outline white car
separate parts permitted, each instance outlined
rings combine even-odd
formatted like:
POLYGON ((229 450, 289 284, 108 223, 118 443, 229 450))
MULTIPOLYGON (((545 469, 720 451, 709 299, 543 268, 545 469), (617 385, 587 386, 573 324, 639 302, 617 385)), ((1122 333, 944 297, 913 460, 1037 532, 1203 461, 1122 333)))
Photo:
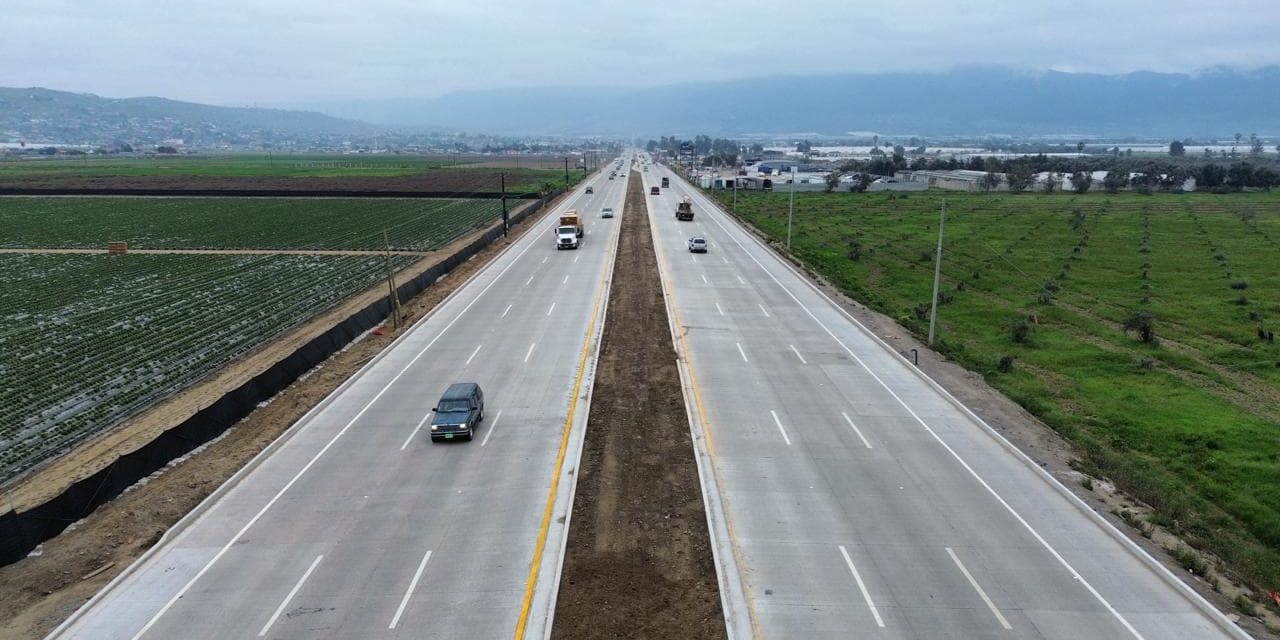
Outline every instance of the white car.
POLYGON ((706 253, 708 250, 708 242, 703 236, 693 236, 688 241, 688 248, 691 253, 706 253))
POLYGON ((604 207, 601 212, 601 218, 614 218, 614 212, 611 207, 604 207))

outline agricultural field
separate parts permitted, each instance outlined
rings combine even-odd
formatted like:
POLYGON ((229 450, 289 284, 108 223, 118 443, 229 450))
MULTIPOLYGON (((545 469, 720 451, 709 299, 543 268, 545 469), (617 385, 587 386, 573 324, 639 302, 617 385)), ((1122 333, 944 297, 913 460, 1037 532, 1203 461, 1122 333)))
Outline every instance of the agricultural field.
MULTIPOLYGON (((0 197, 0 248, 105 248, 108 241, 126 241, 132 249, 255 249, 384 250, 384 228, 393 250, 433 251, 457 238, 460 231, 484 226, 501 218, 501 201, 494 199, 413 199, 183 198, 0 197)), ((524 201, 508 200, 510 210, 524 201)))
MULTIPOLYGON (((385 279, 386 262, 382 255, 72 254, 42 253, 35 249, 22 253, 0 253, 0 481, 8 479, 207 375, 339 302, 385 279)), ((0 198, 0 226, 6 247, 101 247, 107 237, 153 248, 381 249, 384 227, 396 247, 423 250, 437 248, 499 217, 497 201, 162 198, 0 198)), ((421 258, 395 254, 392 267, 399 269, 421 258)))
MULTIPOLYGON (((507 192, 538 192, 548 183, 562 188, 566 179, 558 157, 550 168, 545 156, 525 156, 523 165, 509 166, 509 157, 478 157, 452 158, 399 155, 258 155, 144 156, 140 157, 94 156, 43 158, 0 158, 0 188, 29 188, 71 190, 89 188, 313 191, 318 190, 397 191, 448 191, 468 193, 500 192, 500 175, 505 174, 507 192)), ((569 183, 577 183, 586 175, 582 170, 570 170, 569 183)))
MULTIPOLYGON (((947 208, 936 347, 973 371, 1074 442, 1082 471, 1108 478, 1156 510, 1156 522, 1223 559, 1231 570, 1257 588, 1280 588, 1280 348, 1273 333, 1280 330, 1280 194, 966 194, 931 192, 909 194, 796 193, 792 253, 851 296, 891 316, 920 336, 927 333, 939 212, 945 198, 947 208)), ((737 193, 737 214, 777 241, 786 238, 788 193, 737 193)), ((732 194, 713 193, 730 209, 732 194)))

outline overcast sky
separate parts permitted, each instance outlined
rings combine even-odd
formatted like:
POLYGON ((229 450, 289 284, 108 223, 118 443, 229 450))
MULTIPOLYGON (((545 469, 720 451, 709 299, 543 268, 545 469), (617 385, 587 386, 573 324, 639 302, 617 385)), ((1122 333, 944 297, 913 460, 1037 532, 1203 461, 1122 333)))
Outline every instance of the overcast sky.
POLYGON ((363 98, 429 97, 461 89, 538 85, 638 85, 762 75, 892 71, 942 71, 960 64, 997 64, 1022 69, 1115 73, 1139 70, 1190 72, 1219 65, 1249 68, 1280 64, 1280 0, 1031 0, 749 1, 696 0, 635 2, 359 0, 0 0, 0 86, 39 86, 119 97, 152 95, 225 105, 269 105, 363 98))

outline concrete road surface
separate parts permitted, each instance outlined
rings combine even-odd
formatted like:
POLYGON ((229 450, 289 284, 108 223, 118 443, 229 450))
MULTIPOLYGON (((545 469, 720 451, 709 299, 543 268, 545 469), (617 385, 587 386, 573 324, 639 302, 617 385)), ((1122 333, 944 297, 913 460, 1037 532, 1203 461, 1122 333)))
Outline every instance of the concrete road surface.
POLYGON ((666 175, 673 186, 648 199, 677 342, 685 359, 686 385, 698 445, 730 630, 738 637, 793 638, 1211 638, 1246 637, 1207 604, 1080 504, 1077 500, 873 336, 692 187, 663 167, 642 173, 646 193, 666 175), (696 219, 683 223, 673 218, 677 201, 692 196, 696 219), (688 253, 685 241, 694 234, 706 235, 711 245, 707 254, 688 253))
POLYGON ((566 523, 619 222, 599 218, 601 207, 610 206, 621 216, 626 180, 594 175, 521 239, 291 429, 284 437, 205 503, 51 637, 95 639, 166 638, 512 638, 518 627, 540 638, 553 604, 566 523), (486 395, 485 417, 472 442, 432 444, 427 433, 432 408, 444 389, 454 381, 479 381, 486 395), (577 251, 556 251, 553 229, 558 213, 570 207, 585 214, 588 225, 584 245, 577 251), (595 195, 583 194, 586 183, 595 186, 595 195))

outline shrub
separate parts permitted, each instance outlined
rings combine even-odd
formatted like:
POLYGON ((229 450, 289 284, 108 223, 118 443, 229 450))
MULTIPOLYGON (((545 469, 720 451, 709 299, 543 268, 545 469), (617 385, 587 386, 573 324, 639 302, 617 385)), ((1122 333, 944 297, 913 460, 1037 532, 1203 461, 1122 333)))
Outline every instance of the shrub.
POLYGON ((1230 283, 1230 288, 1234 290, 1244 290, 1248 288, 1247 282, 1243 280, 1235 280, 1230 283))
POLYGON ((1015 343, 1024 344, 1029 341, 1032 328, 1030 323, 1024 318, 1017 318, 1010 323, 1010 331, 1012 339, 1015 343))
POLYGON ((1141 342, 1154 345, 1157 341, 1155 331, 1154 315, 1148 311, 1137 310, 1131 313, 1123 322, 1122 327, 1125 332, 1135 332, 1138 336, 1141 342))
POLYGON ((1000 357, 996 368, 1002 373, 1008 373, 1013 369, 1014 363, 1014 357, 1010 355, 1004 355, 1000 357))

